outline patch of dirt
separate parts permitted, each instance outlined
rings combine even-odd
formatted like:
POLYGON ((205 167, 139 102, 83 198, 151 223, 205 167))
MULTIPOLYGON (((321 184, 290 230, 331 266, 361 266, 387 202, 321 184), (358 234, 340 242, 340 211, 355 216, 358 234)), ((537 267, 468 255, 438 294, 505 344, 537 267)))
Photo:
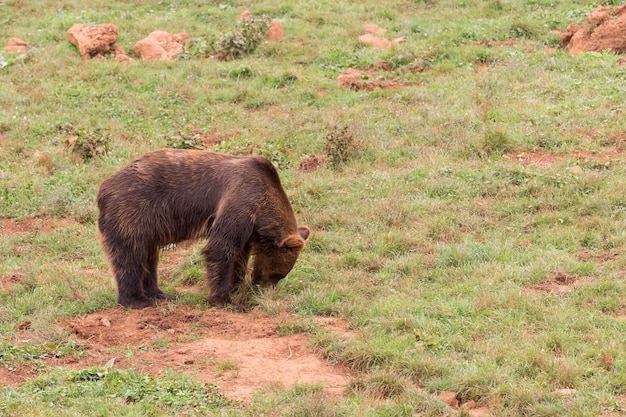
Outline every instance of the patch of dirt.
POLYGON ((566 156, 562 154, 556 154, 541 150, 534 151, 526 150, 520 150, 503 155, 503 159, 516 160, 523 165, 528 166, 548 167, 554 164, 554 163, 562 161, 566 156))
POLYGON ((616 252, 610 251, 605 251, 601 253, 593 253, 586 249, 580 249, 576 254, 579 259, 583 261, 592 261, 596 263, 601 264, 615 260, 620 258, 621 254, 616 252))
POLYGON ((490 48, 493 47, 514 47, 518 45, 521 41, 518 39, 507 39, 505 40, 491 40, 483 41, 479 42, 479 44, 490 48))
POLYGON ((465 402, 460 402, 458 393, 451 391, 442 391, 437 394, 437 398, 448 405, 452 409, 456 410, 460 409, 465 410, 466 414, 472 417, 483 417, 492 415, 488 407, 480 406, 477 402, 472 400, 465 402))
POLYGON ((572 55, 577 55, 583 52, 608 50, 617 53, 626 53, 626 3, 625 5, 611 9, 600 6, 594 10, 583 22, 581 27, 574 23, 569 25, 566 30, 562 35, 562 44, 567 46, 568 51, 572 55))
POLYGON ((0 236, 8 236, 21 233, 39 232, 46 233, 51 233, 71 225, 77 224, 76 220, 68 218, 60 218, 42 217, 40 218, 29 218, 19 221, 12 219, 4 218, 0 218, 0 236))
POLYGON ((0 386, 16 386, 25 382, 32 378, 34 376, 34 372, 27 368, 23 367, 18 367, 14 369, 8 369, 0 366, 0 386))
POLYGON ((562 296, 570 292, 576 287, 576 283, 579 279, 578 275, 573 275, 562 272, 551 272, 551 276, 541 283, 527 290, 529 294, 538 296, 543 295, 551 295, 562 296))
MULTIPOLYGON (((85 347, 85 355, 47 359, 49 366, 65 366, 78 369, 104 365, 114 359, 114 367, 125 369, 130 368, 157 375, 169 368, 190 375, 197 380, 216 383, 231 400, 251 401, 255 392, 271 390, 278 387, 288 388, 297 383, 321 384, 330 396, 342 396, 349 381, 349 372, 346 367, 329 365, 309 348, 305 334, 282 336, 278 335, 279 324, 290 319, 288 314, 270 317, 255 311, 245 314, 216 309, 200 310, 181 305, 165 304, 156 308, 140 310, 111 309, 64 321, 60 324, 70 332, 78 345, 85 347)), ((15 385, 29 378, 27 370, 11 371, 0 369, 0 384, 15 385)), ((356 336, 355 332, 347 330, 347 325, 338 318, 319 321, 344 337, 356 336)))
POLYGON ((597 152, 582 150, 575 151, 569 154, 559 153, 553 153, 542 150, 519 150, 503 155, 503 159, 516 160, 523 165, 528 166, 549 167, 556 163, 571 159, 580 162, 605 162, 615 160, 623 159, 623 150, 618 147, 612 146, 606 148, 601 152, 597 152))
POLYGON ((301 161, 299 166, 299 170, 303 172, 312 172, 317 170, 324 166, 325 166, 326 162, 325 158, 320 156, 312 155, 306 155, 301 161))
POLYGON ((28 278, 26 274, 19 272, 15 272, 7 274, 0 275, 0 289, 8 292, 12 290, 15 285, 25 282, 28 278))
POLYGON ((345 88, 349 88, 355 91, 365 90, 368 91, 372 91, 378 88, 384 88, 397 89, 400 85, 397 81, 393 80, 376 79, 376 73, 373 71, 364 71, 348 68, 337 78, 340 86, 345 88))

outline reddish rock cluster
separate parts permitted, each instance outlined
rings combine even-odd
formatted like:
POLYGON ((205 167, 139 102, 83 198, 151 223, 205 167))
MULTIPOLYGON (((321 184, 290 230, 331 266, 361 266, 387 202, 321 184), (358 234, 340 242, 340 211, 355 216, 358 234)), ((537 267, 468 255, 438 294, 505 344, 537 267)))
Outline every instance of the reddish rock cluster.
MULTIPOLYGON (((88 26, 84 24, 75 24, 66 32, 69 42, 77 48, 83 59, 105 60, 106 56, 112 54, 117 62, 131 62, 135 60, 127 56, 123 47, 115 44, 118 36, 118 29, 116 25, 109 23, 88 26)), ((132 48, 143 60, 150 61, 175 60, 184 50, 186 44, 192 38, 186 33, 171 34, 165 31, 154 31, 147 37, 137 42, 132 48)), ((266 35, 268 40, 276 42, 281 41, 284 37, 284 30, 279 20, 273 19, 266 35)), ((3 50, 14 52, 25 51, 28 47, 27 43, 18 38, 11 38, 3 50)), ((245 11, 237 19, 242 20, 253 16, 251 12, 245 11)))
POLYGON ((362 35, 358 37, 359 42, 363 43, 370 46, 381 49, 385 49, 393 47, 399 43, 405 42, 405 38, 403 37, 396 38, 391 40, 383 37, 376 36, 373 34, 380 35, 386 33, 386 29, 380 27, 374 24, 369 24, 364 27, 367 32, 371 32, 362 35))
POLYGON ((146 38, 137 42, 133 47, 133 51, 141 56, 142 60, 153 61, 174 60, 184 49, 184 45, 192 38, 186 33, 181 33, 173 34, 163 31, 154 31, 146 38))
POLYGON ((582 52, 599 51, 609 50, 619 54, 626 53, 626 4, 616 8, 610 9, 601 6, 595 9, 584 21, 581 26, 574 24, 570 24, 563 35, 562 42, 567 48, 571 55, 577 55, 582 52))
MULTIPOLYGON (((81 24, 75 24, 66 32, 70 42, 75 45, 84 59, 104 59, 105 55, 111 53, 115 56, 115 60, 119 62, 130 62, 135 61, 126 55, 122 46, 116 45, 118 30, 114 24, 102 24, 89 26, 81 24)), ((154 31, 146 38, 136 43, 133 50, 145 60, 151 61, 162 60, 173 60, 183 51, 184 45, 191 37, 186 33, 172 34, 162 31, 154 31)))

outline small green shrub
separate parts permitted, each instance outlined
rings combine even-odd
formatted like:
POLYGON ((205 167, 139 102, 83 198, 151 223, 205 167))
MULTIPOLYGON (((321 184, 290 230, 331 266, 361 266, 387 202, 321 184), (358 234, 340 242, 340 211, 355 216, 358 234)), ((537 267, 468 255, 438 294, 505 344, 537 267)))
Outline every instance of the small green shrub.
POLYGON ((72 153, 79 156, 85 162, 99 156, 106 156, 110 151, 110 133, 104 132, 100 129, 90 130, 75 127, 70 123, 64 126, 58 126, 58 131, 63 134, 67 135, 67 139, 68 147, 72 153))
POLYGON ((270 17, 263 15, 259 17, 251 16, 244 19, 238 24, 237 30, 227 32, 218 39, 209 34, 191 39, 187 44, 185 50, 181 55, 181 59, 187 60, 195 58, 207 58, 212 57, 224 61, 229 61, 240 58, 245 55, 253 53, 264 39, 269 28, 270 24, 270 17))
POLYGON ((509 151, 513 148, 511 141, 508 137, 505 132, 500 129, 496 128, 487 128, 482 139, 481 148, 482 153, 487 156, 492 155, 501 155, 509 151))
POLYGON ((216 53, 215 47, 216 39, 211 35, 207 35, 193 38, 187 43, 185 47, 185 51, 180 55, 180 60, 187 60, 195 58, 209 58, 216 53))
POLYGON ((242 20, 236 32, 228 32, 216 43, 216 53, 214 57, 220 60, 229 61, 239 58, 244 55, 253 53, 260 44, 269 28, 270 20, 266 15, 259 17, 251 16, 242 20))
POLYGON ((357 149, 354 139, 347 126, 336 125, 330 133, 326 137, 326 141, 324 150, 329 162, 332 167, 337 168, 344 164, 356 153, 357 149))

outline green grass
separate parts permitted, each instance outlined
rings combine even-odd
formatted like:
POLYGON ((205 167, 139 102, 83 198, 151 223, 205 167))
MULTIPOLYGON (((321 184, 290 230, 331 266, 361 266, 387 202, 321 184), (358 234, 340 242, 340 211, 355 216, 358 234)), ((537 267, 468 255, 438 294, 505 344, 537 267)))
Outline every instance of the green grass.
MULTIPOLYGON (((300 317, 282 326, 281 334, 304 332, 321 355, 351 368, 355 374, 343 399, 328 399, 318 386, 300 386, 257 398, 246 407, 226 402, 214 389, 171 374, 157 379, 130 371, 49 369, 21 386, 0 388, 0 413, 8 415, 110 415, 111 406, 120 407, 118 415, 389 415, 449 415, 452 411, 435 397, 439 391, 455 391, 462 402, 473 400, 500 416, 618 416, 626 411, 626 335, 625 223, 624 74, 616 55, 592 52, 573 58, 560 48, 553 31, 581 21, 597 5, 585 1, 567 2, 452 1, 298 2, 258 1, 253 6, 236 2, 83 2, 78 10, 69 1, 2 1, 2 44, 15 35, 33 46, 23 54, 0 52, 0 217, 17 221, 37 217, 58 219, 58 227, 0 236, 0 260, 0 366, 8 369, 22 363, 39 369, 46 355, 80 355, 82 348, 71 343, 59 324, 62 319, 115 306, 115 291, 95 234, 95 195, 100 181, 138 155, 165 146, 197 146, 199 134, 220 139, 208 149, 241 154, 254 153, 269 157, 277 166, 300 222, 310 226, 313 234, 294 270, 275 290, 242 294, 270 315, 287 311, 300 317), (193 58, 164 63, 83 61, 64 33, 73 23, 117 23, 120 43, 129 52, 135 42, 157 29, 216 38, 235 26, 235 17, 248 7, 256 14, 281 19, 286 37, 281 43, 264 43, 252 54, 230 62, 193 58), (347 68, 371 69, 384 60, 391 71, 378 70, 376 77, 398 80, 400 89, 357 91, 340 88, 335 78, 347 68), (387 28, 389 38, 404 36, 407 41, 390 51, 373 50, 356 42, 367 22, 387 28), (109 142, 108 152, 84 159, 71 150, 67 126, 109 142), (327 332, 311 318, 326 315, 343 317, 361 336, 350 340, 327 332), (559 272, 578 278, 568 292, 553 295, 532 291, 559 272), (18 326, 27 319, 40 339, 29 347, 14 344, 18 326), (328 158, 329 164, 312 173, 297 170, 306 154, 328 158), (537 152, 560 157, 547 164, 520 164, 516 155, 537 152), (562 397, 554 393, 563 387, 576 389, 575 395, 562 397), (597 158, 579 159, 576 151, 595 152, 597 158), (569 171, 575 164, 584 170, 579 175, 569 171)), ((165 289, 203 282, 201 258, 191 255, 166 278, 165 289)), ((205 298, 185 293, 180 303, 205 307, 205 298)), ((223 371, 234 369, 234 362, 221 364, 223 371)))
POLYGON ((51 370, 45 377, 39 377, 28 382, 13 390, 3 390, 0 394, 1 401, 0 412, 4 415, 35 415, 48 416, 61 415, 65 416, 82 415, 98 410, 99 415, 157 416, 179 414, 203 416, 216 411, 236 409, 237 405, 230 402, 218 392, 214 386, 194 382, 175 374, 169 374, 157 379, 133 372, 120 371, 104 368, 90 368, 78 371, 51 370))

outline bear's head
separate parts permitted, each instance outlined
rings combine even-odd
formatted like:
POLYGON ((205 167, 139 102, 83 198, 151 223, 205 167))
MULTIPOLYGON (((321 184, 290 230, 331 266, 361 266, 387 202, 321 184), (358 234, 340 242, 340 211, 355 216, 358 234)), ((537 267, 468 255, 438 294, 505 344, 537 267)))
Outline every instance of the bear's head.
POLYGON ((309 236, 310 232, 308 226, 298 226, 297 233, 289 235, 274 247, 260 249, 255 252, 253 269, 252 274, 252 283, 265 286, 271 286, 275 285, 289 273, 297 260, 300 253, 304 247, 309 236))

